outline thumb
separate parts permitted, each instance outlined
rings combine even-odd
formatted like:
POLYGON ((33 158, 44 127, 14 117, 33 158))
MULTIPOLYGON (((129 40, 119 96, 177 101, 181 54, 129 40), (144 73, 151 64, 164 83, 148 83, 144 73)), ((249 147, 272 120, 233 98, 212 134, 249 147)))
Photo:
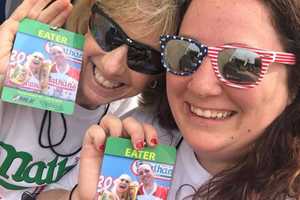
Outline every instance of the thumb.
POLYGON ((101 166, 104 153, 104 146, 106 138, 105 132, 101 127, 97 125, 92 125, 86 132, 84 139, 80 156, 79 184, 78 185, 80 199, 93 199, 95 196, 100 173, 100 166, 101 166))
POLYGON ((10 20, 6 20, 0 27, 0 37, 2 42, 0 44, 0 75, 3 76, 5 75, 6 70, 9 60, 10 53, 12 48, 13 44, 14 37, 17 31, 19 22, 14 21, 10 20))
POLYGON ((1 40, 0 47, 0 83, 2 84, 6 70, 9 60, 10 52, 12 48, 13 44, 14 38, 17 32, 19 24, 19 21, 29 14, 28 13, 34 4, 35 4, 36 0, 25 0, 13 13, 10 18, 3 22, 0 27, 0 36, 1 40))

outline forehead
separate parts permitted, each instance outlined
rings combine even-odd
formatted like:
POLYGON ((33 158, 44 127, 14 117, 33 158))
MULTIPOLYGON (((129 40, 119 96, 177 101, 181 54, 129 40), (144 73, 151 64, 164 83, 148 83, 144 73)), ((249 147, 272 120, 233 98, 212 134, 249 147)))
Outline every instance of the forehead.
POLYGON ((61 47, 55 46, 51 48, 52 52, 63 52, 63 48, 61 47))
POLYGON ((148 165, 142 164, 144 165, 142 165, 138 167, 138 171, 144 170, 148 170, 151 171, 151 167, 148 165))
POLYGON ((211 1, 202 0, 192 1, 192 2, 185 16, 180 30, 180 34, 190 36, 210 46, 213 46, 228 43, 242 43, 259 48, 278 50, 282 49, 279 39, 279 37, 271 22, 269 11, 260 0, 225 0, 227 1, 219 0, 209 0, 211 1), (192 22, 196 21, 197 23, 193 27, 192 22))
POLYGON ((32 57, 42 59, 45 57, 41 54, 39 53, 34 53, 33 52, 32 57))

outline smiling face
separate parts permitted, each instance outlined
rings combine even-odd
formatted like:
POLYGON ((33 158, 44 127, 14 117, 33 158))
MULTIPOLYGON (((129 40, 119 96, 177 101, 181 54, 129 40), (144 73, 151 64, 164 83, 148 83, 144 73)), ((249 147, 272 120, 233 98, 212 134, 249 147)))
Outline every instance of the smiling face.
MULTIPOLYGON (((154 79, 154 76, 140 73, 130 69, 127 64, 127 53, 128 47, 124 45, 109 52, 105 52, 97 43, 89 31, 86 35, 86 40, 84 48, 84 58, 80 81, 77 101, 80 105, 91 108, 116 100, 136 95, 142 91, 146 86, 150 82, 154 79)), ((119 24, 129 37, 150 46, 154 47, 158 50, 159 38, 159 33, 149 35, 144 37, 139 37, 144 34, 145 28, 151 28, 146 25, 136 22, 127 23, 119 19, 113 19, 119 24)))
POLYGON ((122 178, 118 180, 118 184, 117 185, 116 190, 118 193, 122 193, 127 192, 129 188, 130 180, 123 178, 122 178))
POLYGON ((27 59, 25 64, 28 69, 30 69, 32 75, 37 79, 39 79, 40 74, 40 70, 42 67, 44 60, 44 55, 39 52, 35 52, 28 56, 27 55, 27 59))
POLYGON ((37 52, 34 53, 27 58, 28 67, 30 68, 33 73, 36 73, 34 72, 39 71, 43 64, 44 58, 44 57, 41 53, 37 52))
MULTIPOLYGON (((226 86, 218 80, 213 70, 210 59, 206 57, 200 67, 192 75, 183 77, 167 74, 167 93, 173 115, 180 130, 186 140, 194 149, 198 159, 211 173, 218 172, 234 162, 241 154, 246 152, 252 143, 262 134, 264 130, 285 108, 289 101, 287 85, 287 69, 284 65, 275 63, 271 64, 267 73, 259 85, 251 89, 238 89, 226 86)), ((241 43, 258 48, 276 51, 284 51, 283 47, 275 30, 271 24, 269 13, 259 0, 231 0, 227 1, 219 0, 198 0, 192 2, 183 21, 179 34, 193 38, 209 46, 216 46, 231 43, 241 43), (197 25, 192 25, 193 21, 197 21, 197 25)))
POLYGON ((64 72, 66 67, 65 68, 66 62, 66 56, 62 47, 58 46, 55 46, 51 47, 51 58, 56 65, 57 66, 57 70, 61 72, 64 72))
POLYGON ((146 165, 141 165, 138 169, 138 174, 140 183, 141 183, 145 186, 143 187, 151 186, 152 186, 152 185, 154 181, 154 173, 149 165, 145 164, 146 165))

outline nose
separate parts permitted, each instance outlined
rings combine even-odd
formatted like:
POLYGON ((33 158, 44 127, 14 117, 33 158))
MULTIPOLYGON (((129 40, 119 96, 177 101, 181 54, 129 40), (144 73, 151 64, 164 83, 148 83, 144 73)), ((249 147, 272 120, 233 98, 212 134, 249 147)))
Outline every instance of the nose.
POLYGON ((199 96, 203 97, 214 96, 220 95, 222 92, 222 88, 221 84, 223 84, 217 78, 210 60, 208 57, 206 57, 196 71, 192 74, 187 87, 189 91, 190 91, 196 95, 199 96))
POLYGON ((125 45, 123 45, 113 50, 102 55, 100 63, 100 68, 102 75, 109 78, 110 77, 121 76, 128 70, 127 65, 127 55, 128 47, 125 45))

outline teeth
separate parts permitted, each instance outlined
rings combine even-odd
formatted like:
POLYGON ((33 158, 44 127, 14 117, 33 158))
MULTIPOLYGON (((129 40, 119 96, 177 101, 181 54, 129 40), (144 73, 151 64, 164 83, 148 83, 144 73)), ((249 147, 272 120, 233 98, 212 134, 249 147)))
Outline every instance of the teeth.
POLYGON ((207 118, 210 119, 224 119, 232 115, 233 112, 226 111, 222 111, 221 113, 221 111, 209 110, 205 110, 191 106, 190 108, 191 112, 201 117, 207 118))
POLYGON ((96 68, 95 71, 95 78, 98 84, 102 85, 103 87, 111 89, 116 88, 122 85, 122 83, 118 82, 114 82, 106 80, 96 68))

